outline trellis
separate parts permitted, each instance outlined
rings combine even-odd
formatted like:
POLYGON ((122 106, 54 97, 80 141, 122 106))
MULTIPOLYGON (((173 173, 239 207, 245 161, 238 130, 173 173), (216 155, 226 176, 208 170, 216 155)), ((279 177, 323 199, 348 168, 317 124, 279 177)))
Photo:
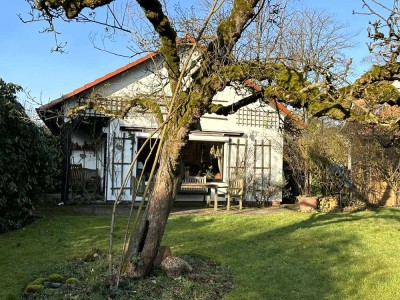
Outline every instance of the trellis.
POLYGON ((227 176, 228 182, 237 177, 242 177, 246 179, 245 187, 247 188, 247 192, 251 193, 254 198, 257 193, 264 191, 262 190, 270 184, 271 174, 271 166, 272 162, 271 153, 271 141, 269 140, 254 141, 250 147, 247 139, 245 140, 238 139, 234 141, 230 139, 228 145, 228 172, 227 176), (249 177, 252 179, 249 183, 249 177))
POLYGON ((237 113, 237 125, 242 126, 258 127, 265 128, 278 128, 279 122, 278 118, 278 114, 274 111, 266 111, 258 109, 242 108, 237 113))
MULTIPOLYGON (((133 159, 135 154, 132 139, 128 134, 124 133, 120 136, 118 136, 114 133, 112 138, 111 157, 111 185, 110 189, 112 195, 116 195, 122 186, 123 184, 124 178, 129 169, 131 162, 133 159), (119 174, 119 176, 116 175, 119 174)), ((128 180, 128 184, 123 188, 123 191, 128 191, 130 196, 132 193, 132 186, 128 180)))

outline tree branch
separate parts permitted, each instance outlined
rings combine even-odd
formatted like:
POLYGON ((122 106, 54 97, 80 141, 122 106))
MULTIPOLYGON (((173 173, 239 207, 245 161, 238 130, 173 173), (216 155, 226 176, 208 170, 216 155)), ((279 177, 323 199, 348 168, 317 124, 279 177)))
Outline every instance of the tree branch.
POLYGON ((218 26, 217 31, 217 47, 216 49, 217 57, 221 59, 226 56, 230 55, 233 48, 236 44, 240 37, 243 32, 246 25, 249 21, 255 14, 254 9, 261 0, 234 0, 232 9, 231 13, 228 18, 221 20, 218 26))
POLYGON ((214 104, 210 104, 207 110, 208 113, 214 113, 218 115, 222 115, 226 116, 230 114, 232 114, 236 112, 241 108, 249 104, 256 102, 258 99, 263 98, 263 94, 261 91, 250 95, 230 105, 225 106, 221 105, 214 104))
POLYGON ((53 16, 52 10, 56 10, 63 9, 68 19, 72 19, 78 16, 79 13, 85 8, 89 8, 93 9, 109 4, 115 0, 78 0, 70 1, 48 0, 33 0, 38 10, 44 11, 49 17, 53 16))
POLYGON ((157 33, 159 34, 161 42, 161 46, 160 51, 163 55, 165 60, 165 66, 168 72, 169 78, 169 82, 171 86, 171 90, 174 91, 177 85, 177 81, 180 74, 179 65, 180 67, 180 58, 178 54, 177 49, 176 43, 177 35, 175 30, 167 17, 162 10, 162 4, 157 0, 137 0, 137 2, 141 7, 145 14, 145 15, 152 25, 157 33))

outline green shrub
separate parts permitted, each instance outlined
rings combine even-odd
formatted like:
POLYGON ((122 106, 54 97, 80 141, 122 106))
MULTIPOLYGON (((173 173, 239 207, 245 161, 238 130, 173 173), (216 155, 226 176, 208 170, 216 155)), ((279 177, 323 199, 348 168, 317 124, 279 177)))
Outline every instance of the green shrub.
POLYGON ((39 195, 52 188, 59 180, 60 169, 59 165, 61 158, 59 147, 53 137, 46 133, 44 129, 36 125, 30 120, 21 104, 17 100, 16 93, 22 90, 20 87, 11 83, 7 83, 0 79, 0 168, 1 172, 0 181, 0 233, 14 229, 20 228, 32 220, 33 211, 35 206, 39 203, 39 195))

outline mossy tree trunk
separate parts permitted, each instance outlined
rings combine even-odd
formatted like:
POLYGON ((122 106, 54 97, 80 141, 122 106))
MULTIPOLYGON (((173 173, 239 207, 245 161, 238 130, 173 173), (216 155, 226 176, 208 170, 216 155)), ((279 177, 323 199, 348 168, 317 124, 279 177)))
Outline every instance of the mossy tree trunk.
POLYGON ((169 126, 168 132, 162 147, 159 159, 159 164, 153 187, 150 194, 150 198, 145 212, 141 220, 141 228, 135 232, 131 239, 130 249, 126 258, 128 264, 132 263, 132 257, 140 255, 140 262, 133 267, 134 273, 128 274, 131 268, 127 268, 127 276, 140 277, 146 276, 151 269, 154 259, 156 256, 161 242, 169 214, 181 182, 182 166, 180 157, 182 148, 185 145, 189 132, 188 128, 181 127, 169 126))

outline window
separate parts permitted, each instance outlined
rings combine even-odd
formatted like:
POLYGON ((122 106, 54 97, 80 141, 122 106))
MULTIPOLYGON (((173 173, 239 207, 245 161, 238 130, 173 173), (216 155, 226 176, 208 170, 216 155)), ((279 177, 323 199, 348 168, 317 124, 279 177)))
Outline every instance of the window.
MULTIPOLYGON (((223 149, 224 143, 219 142, 197 141, 188 141, 187 145, 183 149, 181 158, 184 165, 184 171, 186 176, 207 176, 207 180, 217 180, 222 179, 223 171, 223 149)), ((151 147, 156 146, 157 140, 152 138, 151 140, 140 154, 138 158, 138 173, 143 173, 146 179, 150 173, 155 156, 156 150, 151 151, 151 147), (145 167, 144 164, 149 154, 150 156, 149 161, 145 167)), ((138 149, 140 149, 145 141, 144 137, 143 138, 138 139, 138 149)))
POLYGON ((189 141, 187 145, 183 148, 182 159, 184 166, 185 176, 207 176, 207 180, 218 180, 222 179, 223 173, 223 153, 224 143, 219 142, 197 141, 189 141))

